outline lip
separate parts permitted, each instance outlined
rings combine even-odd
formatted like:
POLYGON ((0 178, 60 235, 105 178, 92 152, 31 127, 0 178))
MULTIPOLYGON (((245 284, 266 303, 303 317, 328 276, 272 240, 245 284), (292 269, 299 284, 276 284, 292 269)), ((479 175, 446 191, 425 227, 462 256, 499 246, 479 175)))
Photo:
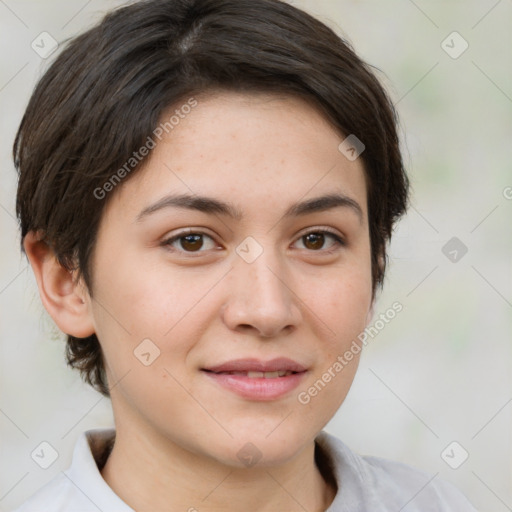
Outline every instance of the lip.
POLYGON ((288 394, 300 384, 307 372, 307 368, 293 360, 286 358, 277 358, 269 361, 263 361, 256 359, 239 359, 202 369, 204 374, 222 387, 248 400, 261 401, 269 401, 276 400, 288 394), (289 371, 294 373, 280 377, 248 377, 247 375, 233 374, 228 372, 276 372, 279 371, 289 371))
POLYGON ((290 371, 299 373, 307 370, 307 368, 293 360, 283 357, 281 358, 276 358, 269 361, 264 361, 252 358, 232 360, 221 364, 204 368, 204 370, 216 373, 227 372, 245 372, 252 371, 267 372, 280 371, 278 370, 290 371))

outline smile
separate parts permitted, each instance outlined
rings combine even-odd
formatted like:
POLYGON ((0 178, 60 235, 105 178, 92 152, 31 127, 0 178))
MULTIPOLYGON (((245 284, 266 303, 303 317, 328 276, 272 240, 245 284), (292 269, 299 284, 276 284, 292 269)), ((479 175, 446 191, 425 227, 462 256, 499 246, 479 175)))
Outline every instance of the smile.
POLYGON ((202 369, 205 375, 223 389, 235 394, 247 400, 258 401, 270 401, 283 398, 299 385, 308 372, 305 366, 286 358, 279 358, 266 362, 254 359, 242 359, 232 361, 208 368, 202 369))
POLYGON ((280 370, 278 371, 261 372, 257 371, 237 372, 214 372, 216 373, 220 373, 228 375, 234 375, 245 376, 252 379, 259 378, 270 379, 282 377, 285 377, 294 373, 296 373, 288 370, 280 370))

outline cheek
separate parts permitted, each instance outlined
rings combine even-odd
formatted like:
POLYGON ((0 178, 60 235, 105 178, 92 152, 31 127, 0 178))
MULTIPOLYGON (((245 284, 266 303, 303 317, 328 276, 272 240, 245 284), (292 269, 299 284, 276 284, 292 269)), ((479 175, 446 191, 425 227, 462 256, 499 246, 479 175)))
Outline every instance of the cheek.
POLYGON ((183 380, 187 370, 187 356, 201 338, 212 319, 213 308, 210 304, 208 292, 219 278, 215 275, 189 277, 186 273, 170 272, 166 265, 144 264, 140 258, 137 266, 132 266, 128 257, 124 256, 111 265, 104 265, 101 272, 96 273, 101 286, 96 287, 97 301, 93 300, 93 311, 97 334, 105 354, 108 367, 114 381, 130 372, 131 378, 137 378, 141 387, 160 385, 172 387, 173 383, 165 369, 183 380))
POLYGON ((98 265, 97 284, 95 291, 97 317, 102 320, 100 327, 110 327, 124 335, 130 333, 133 339, 148 337, 162 338, 174 327, 201 298, 204 293, 200 286, 191 286, 183 274, 169 271, 167 266, 144 260, 140 255, 131 255, 126 252, 114 261, 105 260, 98 265))
POLYGON ((331 419, 345 399, 355 377, 362 349, 358 337, 364 330, 371 301, 371 278, 368 278, 369 270, 353 271, 329 280, 323 281, 322 289, 309 298, 308 302, 311 306, 312 315, 317 317, 316 324, 321 331, 316 333, 317 339, 316 345, 317 363, 311 376, 298 392, 297 397, 304 423, 320 429, 331 419))
POLYGON ((304 292, 308 298, 307 302, 313 312, 324 325, 328 338, 332 339, 332 348, 338 348, 347 343, 351 343, 353 337, 358 335, 365 328, 368 314, 371 305, 372 293, 371 272, 369 264, 367 268, 356 266, 352 268, 347 267, 341 268, 328 278, 322 279, 320 286, 312 293, 310 288, 304 292))

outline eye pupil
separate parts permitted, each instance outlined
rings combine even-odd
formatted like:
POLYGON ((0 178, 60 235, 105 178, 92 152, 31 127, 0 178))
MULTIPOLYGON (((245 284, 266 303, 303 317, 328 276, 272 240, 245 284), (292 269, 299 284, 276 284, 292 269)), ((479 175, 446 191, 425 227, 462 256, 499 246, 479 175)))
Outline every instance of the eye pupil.
POLYGON ((188 251, 195 251, 199 250, 203 246, 203 242, 202 235, 196 234, 192 234, 181 237, 181 244, 182 248, 188 251))
POLYGON ((305 234, 304 239, 305 245, 307 248, 315 250, 320 249, 324 246, 325 238, 324 234, 320 233, 310 233, 306 235, 305 234))
MULTIPOLYGON (((184 252, 201 252, 205 245, 204 237, 210 238, 209 236, 201 233, 189 233, 187 234, 179 235, 167 242, 170 245, 178 244, 184 252)), ((324 248, 326 241, 326 236, 332 237, 332 235, 320 231, 308 233, 302 236, 302 241, 306 249, 314 251, 320 251, 324 248)))

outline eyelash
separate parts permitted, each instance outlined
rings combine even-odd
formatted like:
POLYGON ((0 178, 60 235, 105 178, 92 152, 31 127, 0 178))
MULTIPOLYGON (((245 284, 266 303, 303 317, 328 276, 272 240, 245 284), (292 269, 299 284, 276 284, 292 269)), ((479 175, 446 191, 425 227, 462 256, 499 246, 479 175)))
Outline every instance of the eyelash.
MULTIPOLYGON (((296 240, 297 241, 305 237, 310 234, 321 234, 330 236, 335 242, 332 247, 326 250, 322 249, 316 250, 303 249, 313 253, 331 254, 340 248, 346 246, 345 240, 337 233, 326 228, 319 228, 317 229, 312 229, 299 236, 296 240)), ((161 245, 172 250, 189 255, 201 254, 207 252, 207 250, 189 251, 182 249, 176 249, 171 247, 173 243, 187 236, 194 235, 205 236, 213 240, 213 237, 206 233, 199 230, 188 229, 162 241, 161 245)))

